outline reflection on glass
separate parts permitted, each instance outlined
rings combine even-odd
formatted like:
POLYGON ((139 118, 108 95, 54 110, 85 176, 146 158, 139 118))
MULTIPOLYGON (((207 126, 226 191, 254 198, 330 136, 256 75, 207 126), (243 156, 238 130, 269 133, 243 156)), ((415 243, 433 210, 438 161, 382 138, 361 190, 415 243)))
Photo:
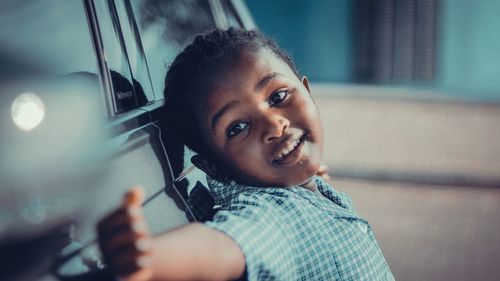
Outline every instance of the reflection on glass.
POLYGON ((134 95, 132 84, 132 77, 123 39, 120 30, 120 24, 112 1, 97 1, 94 2, 103 44, 107 65, 110 70, 110 76, 112 84, 114 96, 114 109, 116 113, 123 112, 138 105, 134 95))
POLYGON ((153 90, 148 68, 138 28, 137 27, 130 3, 128 0, 123 0, 121 1, 115 1, 117 12, 119 18, 127 54, 131 69, 133 78, 133 86, 137 96, 138 104, 140 106, 155 100, 155 95, 153 90), (142 98, 138 96, 142 94, 142 98))
POLYGON ((165 75, 169 65, 184 46, 192 40, 196 34, 206 31, 215 27, 208 1, 188 0, 176 0, 172 1, 150 0, 141 1, 137 0, 132 0, 131 4, 136 17, 143 44, 145 54, 148 61, 151 78, 157 99, 163 97, 163 86, 165 75))

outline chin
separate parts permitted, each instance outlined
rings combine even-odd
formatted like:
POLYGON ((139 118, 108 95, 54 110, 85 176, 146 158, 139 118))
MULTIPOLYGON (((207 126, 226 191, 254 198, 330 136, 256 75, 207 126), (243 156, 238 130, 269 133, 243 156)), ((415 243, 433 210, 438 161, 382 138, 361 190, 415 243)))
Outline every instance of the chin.
POLYGON ((311 180, 316 174, 320 166, 320 161, 316 161, 312 162, 309 158, 301 161, 301 164, 290 166, 284 169, 275 170, 271 174, 255 171, 251 174, 238 170, 239 171, 232 170, 231 177, 233 179, 238 183, 252 186, 267 187, 288 187, 301 185, 311 180))
POLYGON ((302 169, 298 172, 293 174, 297 175, 296 176, 292 178, 293 177, 289 177, 285 185, 284 183, 283 186, 295 186, 302 185, 305 183, 309 182, 316 174, 319 168, 319 164, 316 166, 311 166, 306 169, 302 169))

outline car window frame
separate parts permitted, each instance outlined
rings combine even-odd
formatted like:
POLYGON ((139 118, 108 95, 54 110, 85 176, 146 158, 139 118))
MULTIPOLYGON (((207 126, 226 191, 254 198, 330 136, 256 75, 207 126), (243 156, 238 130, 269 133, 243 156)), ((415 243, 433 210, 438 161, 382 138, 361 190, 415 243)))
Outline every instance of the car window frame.
MULTIPOLYGON (((111 126, 115 128, 116 133, 124 132, 139 126, 145 125, 151 122, 152 117, 147 115, 156 111, 163 107, 165 103, 162 93, 155 93, 154 100, 144 105, 140 105, 129 109, 125 111, 117 113, 115 109, 114 92, 110 75, 110 69, 107 64, 105 56, 102 36, 103 36, 99 27, 96 10, 93 2, 97 0, 82 0, 84 4, 88 20, 89 27, 96 54, 100 78, 106 102, 107 115, 111 122, 111 126)), ((210 7, 210 14, 212 17, 216 28, 225 28, 229 27, 227 18, 222 3, 218 0, 207 0, 210 7)), ((245 6, 244 1, 239 1, 231 0, 234 9, 244 25, 243 28, 248 29, 257 28, 253 20, 245 6)), ((133 15, 133 21, 137 24, 137 17, 133 15)), ((139 38, 142 43, 142 38, 139 31, 139 38)), ((151 64, 146 57, 146 64, 151 64)), ((128 56, 126 61, 130 64, 128 56)), ((148 67, 148 75, 150 76, 149 69, 148 67)), ((120 27, 120 32, 123 32, 120 27)))

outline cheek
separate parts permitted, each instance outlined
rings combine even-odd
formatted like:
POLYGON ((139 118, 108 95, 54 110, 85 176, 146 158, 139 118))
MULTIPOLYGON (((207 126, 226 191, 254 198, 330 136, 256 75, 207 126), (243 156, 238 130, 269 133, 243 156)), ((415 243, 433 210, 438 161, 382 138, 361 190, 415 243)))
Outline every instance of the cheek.
POLYGON ((263 180, 270 171, 264 155, 265 153, 260 145, 255 141, 246 140, 248 141, 237 144, 231 147, 227 147, 224 151, 226 158, 225 164, 228 171, 230 171, 235 178, 244 179, 244 181, 259 182, 263 180))
POLYGON ((300 109, 300 114, 296 114, 296 120, 299 126, 303 127, 309 134, 311 144, 309 154, 310 157, 307 169, 314 170, 318 168, 322 159, 323 151, 323 128, 321 120, 319 111, 316 105, 309 96, 303 98, 298 105, 300 109))
POLYGON ((262 150, 261 152, 262 147, 256 142, 254 137, 250 138, 250 136, 246 141, 226 147, 225 151, 229 157, 227 157, 239 167, 242 167, 242 169, 247 169, 253 165, 253 163, 258 163, 262 162, 262 150))
POLYGON ((320 147, 322 151, 323 148, 323 125, 320 117, 318 112, 318 115, 315 122, 315 132, 316 144, 317 142, 320 147))
POLYGON ((291 112, 291 116, 293 116, 297 124, 309 130, 315 139, 315 141, 319 141, 322 142, 323 129, 320 116, 319 111, 315 104, 313 102, 310 97, 305 97, 296 103, 298 104, 293 108, 299 108, 298 115, 297 111, 291 112))

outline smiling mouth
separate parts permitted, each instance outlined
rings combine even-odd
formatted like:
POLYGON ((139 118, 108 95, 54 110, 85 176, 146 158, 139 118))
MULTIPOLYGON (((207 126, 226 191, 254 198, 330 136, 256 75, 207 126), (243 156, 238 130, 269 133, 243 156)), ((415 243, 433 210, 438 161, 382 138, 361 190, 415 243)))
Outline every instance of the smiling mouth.
POLYGON ((272 161, 274 165, 275 164, 284 164, 289 162, 293 162, 294 159, 291 159, 297 154, 294 152, 297 152, 299 147, 302 145, 305 140, 308 134, 304 133, 301 137, 291 142, 285 147, 281 149, 280 150, 277 155, 279 155, 272 161))

